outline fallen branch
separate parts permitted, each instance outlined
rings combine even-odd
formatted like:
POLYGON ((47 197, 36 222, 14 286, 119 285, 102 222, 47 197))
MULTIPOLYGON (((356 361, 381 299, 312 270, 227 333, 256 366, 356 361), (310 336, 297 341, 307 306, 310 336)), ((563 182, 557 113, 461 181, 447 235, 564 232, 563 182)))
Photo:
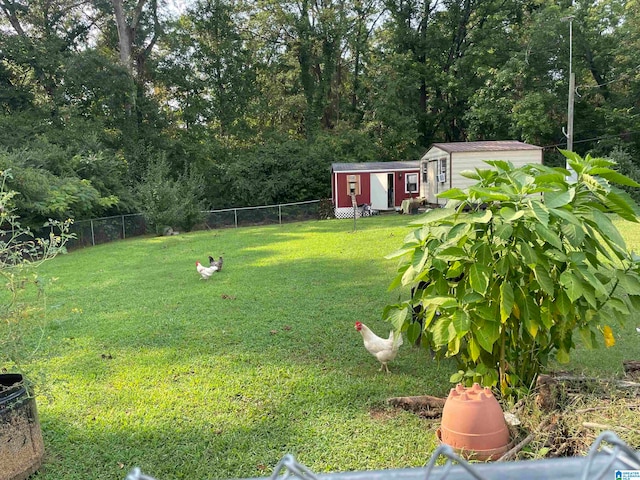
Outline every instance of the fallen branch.
MULTIPOLYGON (((595 411, 604 410, 612 408, 609 404, 606 406, 596 407, 592 407, 581 409, 574 410, 576 414, 580 414, 587 413, 595 411)), ((632 405, 626 405, 625 407, 631 410, 640 408, 640 404, 636 404, 632 405)))
POLYGON ((631 381, 611 379, 607 379, 595 377, 576 376, 570 375, 560 375, 551 377, 555 380, 559 382, 564 382, 585 383, 590 382, 604 384, 610 384, 614 385, 619 388, 640 388, 640 383, 631 381))
POLYGON ((626 360, 628 361, 623 361, 624 372, 628 374, 636 372, 640 372, 640 361, 634 360, 626 360))
POLYGON ((517 454, 535 438, 538 434, 551 428, 555 423, 552 416, 548 416, 541 422, 536 431, 532 432, 524 439, 502 455, 501 457, 496 460, 497 462, 506 461, 512 460, 517 454))
POLYGON ((613 426, 604 424, 589 422, 583 422, 582 425, 583 427, 591 429, 612 430, 617 429, 627 431, 634 430, 629 428, 621 426, 613 426))

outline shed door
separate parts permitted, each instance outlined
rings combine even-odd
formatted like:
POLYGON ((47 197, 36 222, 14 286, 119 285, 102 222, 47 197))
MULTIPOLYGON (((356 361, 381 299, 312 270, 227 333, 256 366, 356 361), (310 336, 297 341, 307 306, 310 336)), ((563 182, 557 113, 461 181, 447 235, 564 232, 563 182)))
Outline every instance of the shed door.
POLYGON ((438 192, 437 174, 438 174, 438 160, 429 160, 427 167, 427 199, 428 203, 435 204, 439 202, 436 196, 438 192))
POLYGON ((371 174, 370 193, 371 205, 372 209, 381 210, 387 210, 388 198, 387 187, 388 181, 386 173, 380 173, 378 174, 371 174))

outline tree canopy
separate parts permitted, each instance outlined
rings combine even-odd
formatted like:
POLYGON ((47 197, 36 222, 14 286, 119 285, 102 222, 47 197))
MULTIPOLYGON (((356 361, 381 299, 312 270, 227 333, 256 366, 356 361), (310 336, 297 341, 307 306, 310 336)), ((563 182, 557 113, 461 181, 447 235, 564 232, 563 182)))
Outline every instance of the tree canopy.
POLYGON ((636 53, 640 48, 640 1, 604 0, 600 2, 535 0, 192 0, 184 8, 155 0, 0 0, 0 168, 15 172, 10 188, 20 193, 16 203, 25 222, 36 223, 69 216, 78 219, 140 210, 150 169, 161 162, 173 182, 205 179, 201 190, 193 191, 199 207, 214 208, 314 199, 330 194, 329 166, 333 162, 415 160, 435 141, 518 139, 546 147, 545 162, 552 166, 563 161, 557 150, 566 146, 569 64, 576 76, 574 150, 581 154, 616 155, 625 174, 635 176, 640 145, 640 67, 636 53))

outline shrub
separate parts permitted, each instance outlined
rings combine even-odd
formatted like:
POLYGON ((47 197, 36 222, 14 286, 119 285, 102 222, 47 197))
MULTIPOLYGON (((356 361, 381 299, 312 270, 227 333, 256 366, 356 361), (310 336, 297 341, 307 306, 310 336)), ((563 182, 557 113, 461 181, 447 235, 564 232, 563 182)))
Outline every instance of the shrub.
MULTIPOLYGON (((71 221, 59 222, 51 220, 44 225, 50 228, 49 238, 35 238, 31 231, 20 224, 19 219, 14 213, 13 200, 17 193, 7 189, 6 182, 11 176, 10 170, 0 171, 0 275, 4 283, 4 289, 0 291, 0 367, 7 369, 17 368, 22 371, 21 364, 28 355, 23 342, 24 322, 38 315, 43 310, 36 308, 33 298, 43 298, 44 282, 35 272, 38 266, 64 251, 67 240, 72 237, 68 232, 71 221), (36 289, 38 297, 26 297, 29 289, 36 289)), ((37 351, 37 344, 33 348, 37 351)))
POLYGON ((398 304, 386 306, 384 315, 396 328, 406 331, 409 340, 434 349, 441 355, 456 357, 460 370, 451 381, 481 382, 486 386, 499 385, 504 395, 526 392, 553 356, 560 362, 567 362, 574 344, 574 333, 578 332, 587 348, 596 348, 601 337, 607 347, 616 342, 607 321, 616 319, 622 322, 631 311, 640 307, 640 282, 638 258, 628 251, 623 238, 611 220, 615 216, 637 222, 634 201, 611 184, 636 187, 640 185, 614 170, 615 162, 602 158, 581 157, 576 154, 562 151, 578 176, 576 183, 569 183, 566 169, 532 165, 516 168, 507 161, 487 161, 494 169, 477 169, 463 174, 478 182, 466 191, 454 188, 440 194, 449 201, 445 208, 430 211, 413 224, 418 228, 408 235, 401 249, 389 256, 403 258, 390 288, 404 286, 413 288, 413 297, 398 304))
POLYGON ((202 204, 205 186, 204 179, 193 170, 188 170, 176 181, 171 178, 169 165, 165 158, 160 158, 150 164, 137 191, 141 206, 141 211, 146 220, 155 230, 156 234, 161 235, 168 227, 184 229, 188 231, 204 219, 202 204))

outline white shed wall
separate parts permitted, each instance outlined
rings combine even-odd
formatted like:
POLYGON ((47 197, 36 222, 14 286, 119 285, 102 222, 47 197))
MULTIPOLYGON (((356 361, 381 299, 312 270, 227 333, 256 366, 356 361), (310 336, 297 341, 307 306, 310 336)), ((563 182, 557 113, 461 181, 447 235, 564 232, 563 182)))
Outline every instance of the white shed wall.
POLYGON ((472 170, 492 167, 486 164, 483 160, 502 160, 509 161, 516 167, 531 163, 542 164, 543 150, 511 150, 468 152, 455 152, 449 153, 437 147, 431 147, 421 159, 421 175, 426 171, 429 181, 421 183, 421 196, 425 197, 429 203, 443 203, 443 200, 438 200, 435 194, 451 188, 466 189, 477 182, 462 176, 461 172, 465 170, 472 170), (443 158, 447 158, 446 183, 433 182, 432 180, 439 171, 439 165, 434 161, 443 158))
POLYGON ((475 152, 453 152, 450 164, 452 169, 451 176, 452 183, 450 188, 456 188, 465 189, 476 183, 476 181, 462 176, 460 173, 465 170, 474 170, 477 168, 493 168, 483 162, 486 160, 502 160, 509 161, 516 167, 522 166, 529 163, 542 163, 542 150, 520 150, 518 151, 475 152))

